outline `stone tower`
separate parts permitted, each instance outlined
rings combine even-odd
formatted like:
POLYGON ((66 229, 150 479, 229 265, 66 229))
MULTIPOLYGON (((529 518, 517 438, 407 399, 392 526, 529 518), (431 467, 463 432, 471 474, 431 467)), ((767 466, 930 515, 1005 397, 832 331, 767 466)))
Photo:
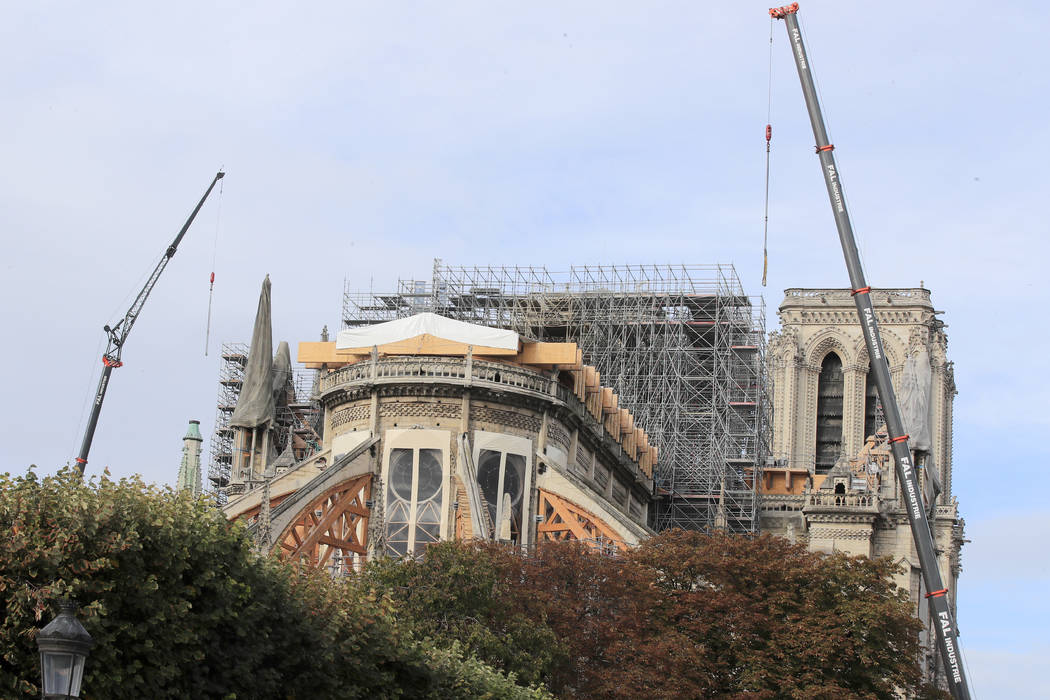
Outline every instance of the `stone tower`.
MULTIPOLYGON (((771 334, 768 352, 770 376, 773 387, 773 457, 778 465, 816 474, 828 473, 842 454, 854 458, 882 417, 873 382, 868 380, 869 359, 849 289, 788 289, 779 310, 781 330, 771 334)), ((928 356, 931 385, 929 408, 932 457, 942 488, 939 503, 946 504, 951 501, 952 409, 956 389, 952 363, 947 360, 947 337, 930 300, 930 291, 924 288, 875 290, 872 295, 895 389, 901 400, 901 384, 906 358, 923 353, 928 356)))
POLYGON ((176 487, 178 491, 189 491, 195 496, 199 495, 202 490, 200 457, 203 439, 199 430, 199 420, 190 420, 187 432, 183 439, 184 443, 181 463, 176 487))
MULTIPOLYGON (((881 407, 854 302, 848 289, 788 289, 779 310, 781 329, 771 334, 767 358, 772 387, 773 449, 761 479, 760 529, 806 544, 812 551, 839 551, 872 557, 889 556, 904 569, 895 582, 915 600, 917 613, 926 626, 927 677, 934 677, 932 629, 917 557, 887 441, 881 407)), ((871 293, 895 389, 925 493, 942 576, 954 614, 963 525, 952 490, 952 410, 956 389, 952 364, 947 358, 947 336, 926 288, 876 289, 871 293)))

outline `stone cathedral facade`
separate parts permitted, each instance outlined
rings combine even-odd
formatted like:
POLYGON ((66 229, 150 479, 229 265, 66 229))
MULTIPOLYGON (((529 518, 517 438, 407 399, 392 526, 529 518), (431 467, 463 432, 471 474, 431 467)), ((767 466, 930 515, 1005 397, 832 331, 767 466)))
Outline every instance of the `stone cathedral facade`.
MULTIPOLYGON (((805 544, 812 550, 891 558, 904 568, 896 583, 910 593, 918 617, 926 624, 927 673, 934 675, 933 633, 913 541, 889 450, 873 375, 869 380, 869 359, 852 298, 848 289, 788 289, 779 310, 781 328, 771 334, 767 358, 772 390, 773 422, 772 455, 761 478, 761 529, 805 544)), ((954 615, 964 523, 952 492, 952 408, 956 390, 952 363, 948 359, 945 326, 932 304, 929 289, 873 289, 872 296, 898 399, 905 384, 914 389, 917 368, 929 438, 927 448, 915 455, 932 515, 930 520, 942 575, 954 615)))

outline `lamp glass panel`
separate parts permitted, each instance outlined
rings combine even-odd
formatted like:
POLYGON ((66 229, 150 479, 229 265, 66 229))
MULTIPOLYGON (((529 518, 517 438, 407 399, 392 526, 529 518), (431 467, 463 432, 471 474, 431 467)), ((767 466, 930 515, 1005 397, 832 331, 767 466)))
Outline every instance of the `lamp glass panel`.
POLYGON ((72 682, 70 686, 69 695, 74 698, 78 698, 80 694, 80 690, 82 682, 82 678, 85 665, 86 657, 78 655, 74 655, 74 664, 72 678, 72 682))
MULTIPOLYGON (((77 665, 75 656, 71 653, 51 652, 41 653, 42 678, 45 694, 66 694, 70 690, 74 676, 74 672, 77 665)), ((83 668, 81 660, 80 669, 81 673, 83 668)))

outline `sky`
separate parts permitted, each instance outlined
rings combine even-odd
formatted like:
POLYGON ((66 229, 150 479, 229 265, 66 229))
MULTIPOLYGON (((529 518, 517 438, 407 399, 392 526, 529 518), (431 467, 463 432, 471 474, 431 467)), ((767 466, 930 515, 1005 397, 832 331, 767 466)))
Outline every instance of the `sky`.
MULTIPOLYGON (((391 288, 399 277, 428 277, 435 257, 450 265, 542 265, 561 271, 573 264, 732 263, 750 294, 764 295, 771 331, 785 287, 845 287, 848 283, 784 27, 775 23, 771 60, 768 4, 672 2, 289 2, 65 3, 42 1, 5 6, 0 27, 0 298, 5 400, 0 411, 0 471, 53 471, 75 456, 101 367, 103 324, 118 321, 220 166, 228 174, 201 212, 148 301, 111 381, 87 469, 174 483, 188 419, 198 419, 210 439, 221 342, 249 340, 261 279, 272 277, 275 340, 315 340, 322 326, 338 329, 344 281, 361 290, 391 288), (761 287, 766 117, 772 124, 768 286, 761 287), (216 273, 207 356, 208 278, 216 273)), ((1050 300, 1041 276, 1047 252, 1046 189, 1038 172, 1048 160, 1045 7, 1034 2, 872 3, 812 0, 799 14, 868 277, 873 287, 927 286, 948 327, 950 359, 955 362, 954 491, 967 524, 958 612, 963 649, 976 697, 1050 697, 1045 630, 1050 625, 1045 548, 1050 505, 1042 495, 1050 398, 1042 357, 1048 335, 1039 312, 1050 300)))

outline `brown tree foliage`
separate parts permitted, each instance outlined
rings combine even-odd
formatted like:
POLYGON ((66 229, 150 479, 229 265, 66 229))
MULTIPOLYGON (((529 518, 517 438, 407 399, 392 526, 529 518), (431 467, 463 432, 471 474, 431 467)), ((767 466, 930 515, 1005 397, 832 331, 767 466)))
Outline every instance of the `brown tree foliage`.
POLYGON ((378 565, 364 579, 392 597, 399 612, 423 635, 441 643, 460 640, 486 662, 534 682, 544 682, 557 696, 569 698, 896 698, 896 691, 931 692, 920 687, 918 624, 906 597, 889 579, 897 568, 888 560, 816 554, 778 538, 672 531, 654 537, 626 556, 610 557, 575 543, 547 543, 525 556, 494 545, 444 543, 431 547, 423 561, 378 565), (529 620, 535 629, 526 632, 521 621, 529 620))
POLYGON ((920 625, 912 615, 906 592, 895 587, 890 578, 898 569, 890 560, 811 553, 803 547, 769 535, 752 539, 728 535, 673 531, 649 540, 631 554, 631 560, 655 574, 657 584, 668 596, 659 611, 664 623, 701 649, 703 676, 696 689, 710 696, 744 698, 894 698, 896 689, 918 690, 921 681, 918 640, 920 625))

